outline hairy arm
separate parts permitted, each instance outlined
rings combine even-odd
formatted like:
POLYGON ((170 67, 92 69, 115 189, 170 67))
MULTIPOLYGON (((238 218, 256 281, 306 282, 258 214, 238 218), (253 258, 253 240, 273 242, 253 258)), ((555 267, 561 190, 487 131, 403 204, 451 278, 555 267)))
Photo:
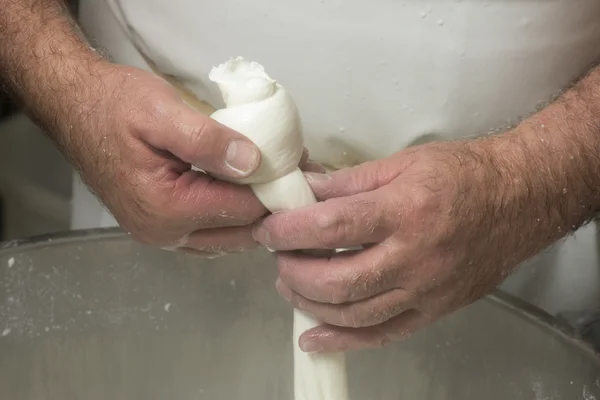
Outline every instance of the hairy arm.
POLYGON ((111 63, 91 48, 72 18, 64 0, 0 0, 0 75, 8 85, 8 90, 24 103, 29 115, 44 129, 79 172, 83 179, 111 212, 121 226, 139 240, 171 249, 178 248, 212 255, 232 251, 238 251, 256 246, 249 225, 267 212, 249 188, 215 180, 205 174, 189 170, 192 165, 215 176, 240 179, 254 172, 260 166, 260 152, 249 139, 191 108, 166 81, 155 74, 133 67, 111 63))
POLYGON ((83 112, 80 100, 85 93, 89 94, 101 80, 93 78, 100 74, 101 56, 89 46, 70 14, 65 1, 57 0, 0 0, 0 75, 8 86, 8 90, 24 104, 29 115, 45 129, 60 146, 63 151, 70 147, 70 134, 73 130, 73 126, 65 121, 73 121, 75 116, 69 114, 75 110, 79 113, 83 112))
POLYGON ((546 180, 545 195, 550 201, 554 200, 555 207, 550 207, 559 217, 562 224, 556 227, 558 231, 568 231, 578 228, 583 224, 598 217, 600 210, 600 68, 595 68, 586 76, 551 105, 522 124, 516 132, 526 149, 541 158, 545 157, 547 161, 543 163, 532 163, 538 170, 538 180, 546 180))
POLYGON ((495 214, 497 225, 490 230, 497 233, 493 237, 500 237, 519 226, 519 235, 509 235, 514 238, 501 246, 500 252, 510 249, 521 249, 512 253, 517 260, 529 257, 599 216, 600 208, 600 68, 595 68, 548 106, 525 120, 515 128, 507 133, 474 141, 473 148, 487 161, 491 160, 493 169, 487 168, 483 189, 491 183, 500 190, 489 190, 497 199, 488 203, 495 204, 496 209, 488 211, 495 214))

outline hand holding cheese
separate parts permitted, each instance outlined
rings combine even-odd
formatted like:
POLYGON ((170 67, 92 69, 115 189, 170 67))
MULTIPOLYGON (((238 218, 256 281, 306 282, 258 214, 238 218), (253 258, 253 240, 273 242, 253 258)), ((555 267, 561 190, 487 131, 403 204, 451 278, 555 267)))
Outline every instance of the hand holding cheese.
MULTIPOLYGON (((301 123, 297 108, 292 98, 282 86, 268 76, 260 64, 236 58, 213 69, 208 78, 217 83, 222 93, 226 108, 216 111, 211 117, 221 123, 243 134, 254 142, 261 151, 261 164, 258 170, 249 177, 231 180, 238 183, 249 184, 258 198, 270 212, 291 210, 316 203, 315 197, 302 172, 298 167, 304 150, 301 123)), ((319 326, 320 322, 303 312, 295 309, 294 321, 295 400, 347 400, 347 384, 344 354, 308 354, 299 349, 299 337, 305 331, 319 326)))
POLYGON ((210 116, 222 124, 242 133, 257 145, 261 153, 261 165, 250 177, 229 180, 239 183, 250 184, 260 201, 272 212, 294 209, 315 203, 315 198, 302 172, 298 166, 303 154, 303 142, 301 122, 297 108, 292 98, 284 88, 268 76, 260 64, 246 61, 242 58, 236 58, 212 70, 209 77, 218 84, 227 107, 217 111, 210 116))

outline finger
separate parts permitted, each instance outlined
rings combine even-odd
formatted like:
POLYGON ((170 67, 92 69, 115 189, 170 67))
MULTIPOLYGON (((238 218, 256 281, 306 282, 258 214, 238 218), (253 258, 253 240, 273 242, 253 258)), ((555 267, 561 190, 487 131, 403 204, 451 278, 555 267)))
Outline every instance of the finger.
POLYGON ((309 151, 304 147, 303 153, 301 159, 299 163, 299 168, 303 171, 308 172, 321 173, 325 173, 326 171, 325 167, 318 163, 314 162, 309 159, 309 151))
POLYGON ((201 230, 191 233, 184 247, 195 249, 204 252, 218 254, 222 253, 246 251, 257 247, 258 243, 253 239, 250 227, 247 226, 243 227, 238 227, 220 228, 201 230))
POLYGON ((343 198, 333 199, 307 207, 287 212, 274 214, 261 221, 255 228, 254 233, 257 241, 273 250, 329 249, 344 248, 382 241, 396 230, 392 218, 396 215, 398 210, 391 212, 388 203, 390 197, 383 192, 376 191, 343 198))
POLYGON ((308 162, 309 158, 309 152, 307 148, 303 148, 303 151, 302 156, 298 165, 298 166, 300 169, 304 169, 305 164, 308 162))
POLYGON ((172 219, 182 221, 184 225, 185 234, 201 229, 249 225, 264 215, 267 211, 257 198, 253 194, 249 187, 237 185, 222 181, 216 180, 200 172, 194 171, 187 171, 176 180, 175 185, 171 190, 172 195, 167 205, 174 210, 172 219))
POLYGON ((156 102, 153 106, 153 118, 149 121, 139 123, 136 129, 141 139, 150 145, 170 152, 185 162, 189 163, 202 170, 227 178, 243 178, 252 174, 259 166, 261 159, 260 151, 250 140, 240 133, 235 131, 200 113, 188 106, 181 99, 174 98, 160 102, 156 102))
POLYGON ((352 303, 334 304, 321 303, 310 300, 294 292, 282 281, 277 280, 276 287, 279 293, 297 309, 309 313, 321 321, 333 326, 357 328, 373 326, 383 323, 415 306, 417 297, 413 294, 403 289, 394 289, 368 299, 352 303))
POLYGON ((322 174, 326 173, 326 168, 321 164, 315 162, 309 161, 307 161, 304 165, 302 169, 304 172, 308 172, 313 173, 322 174))
POLYGON ((389 159, 369 162, 350 168, 343 169, 327 174, 306 173, 305 175, 316 197, 320 200, 349 196, 374 190, 391 182, 401 171, 403 167, 400 162, 394 162, 389 159))
POLYGON ((416 310, 409 310, 382 324, 358 329, 350 328, 336 327, 328 325, 324 325, 305 332, 300 336, 299 343, 302 350, 308 352, 328 353, 329 352, 342 352, 375 348, 379 348, 391 343, 405 339, 414 333, 423 328, 433 321, 416 310))
POLYGON ((201 172, 189 170, 181 174, 168 171, 143 178, 135 183, 149 189, 138 201, 139 222, 123 228, 136 233, 136 238, 146 243, 157 245, 165 249, 176 249, 185 246, 191 233, 200 230, 216 228, 248 226, 246 232, 251 235, 250 225, 268 212, 249 188, 214 179, 201 172))
POLYGON ((358 252, 341 253, 329 258, 321 258, 303 254, 285 253, 278 254, 277 258, 280 278, 291 290, 305 298, 320 303, 340 304, 359 301, 372 297, 387 291, 397 286, 400 267, 399 262, 392 260, 386 247, 381 245, 358 252))

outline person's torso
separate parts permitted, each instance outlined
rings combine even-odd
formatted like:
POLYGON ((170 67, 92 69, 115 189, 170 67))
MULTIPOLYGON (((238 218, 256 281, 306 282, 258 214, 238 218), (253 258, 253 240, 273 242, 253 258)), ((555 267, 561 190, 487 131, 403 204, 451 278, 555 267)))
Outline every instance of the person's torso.
POLYGON ((216 1, 180 0, 107 0, 138 49, 155 64, 159 71, 176 77, 199 97, 217 107, 221 105, 218 93, 206 78, 211 67, 237 55, 262 63, 271 75, 285 86, 296 100, 302 115, 307 144, 314 159, 338 167, 374 158, 384 157, 409 145, 434 139, 452 139, 480 134, 504 127, 531 113, 592 66, 600 53, 600 0, 479 0, 442 0, 429 2, 414 0, 222 0, 216 1))

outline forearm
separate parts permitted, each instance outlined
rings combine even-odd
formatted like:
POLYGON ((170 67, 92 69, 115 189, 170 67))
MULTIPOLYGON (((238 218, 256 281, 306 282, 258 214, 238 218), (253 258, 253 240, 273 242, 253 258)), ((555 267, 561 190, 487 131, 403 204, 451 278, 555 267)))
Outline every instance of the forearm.
POLYGON ((58 132, 67 132, 66 114, 73 111, 82 93, 94 89, 84 87, 89 84, 89 78, 101 56, 89 47, 70 15, 64 1, 58 0, 0 0, 0 74, 8 86, 8 90, 23 102, 30 115, 44 126, 56 141, 65 142, 68 138, 59 136, 58 132))
POLYGON ((596 68, 551 104, 524 121, 508 133, 484 140, 488 148, 492 147, 498 175, 492 185, 499 184, 502 197, 498 209, 512 227, 519 227, 516 240, 520 241, 524 253, 534 253, 577 229, 584 224, 597 217, 600 210, 600 69, 596 68))
POLYGON ((562 225, 555 228, 568 231, 576 229, 586 222, 597 217, 600 210, 600 68, 596 68, 552 104, 526 121, 517 129, 516 134, 525 147, 529 149, 534 161, 531 165, 538 168, 534 187, 543 186, 550 209, 557 213, 562 225))

